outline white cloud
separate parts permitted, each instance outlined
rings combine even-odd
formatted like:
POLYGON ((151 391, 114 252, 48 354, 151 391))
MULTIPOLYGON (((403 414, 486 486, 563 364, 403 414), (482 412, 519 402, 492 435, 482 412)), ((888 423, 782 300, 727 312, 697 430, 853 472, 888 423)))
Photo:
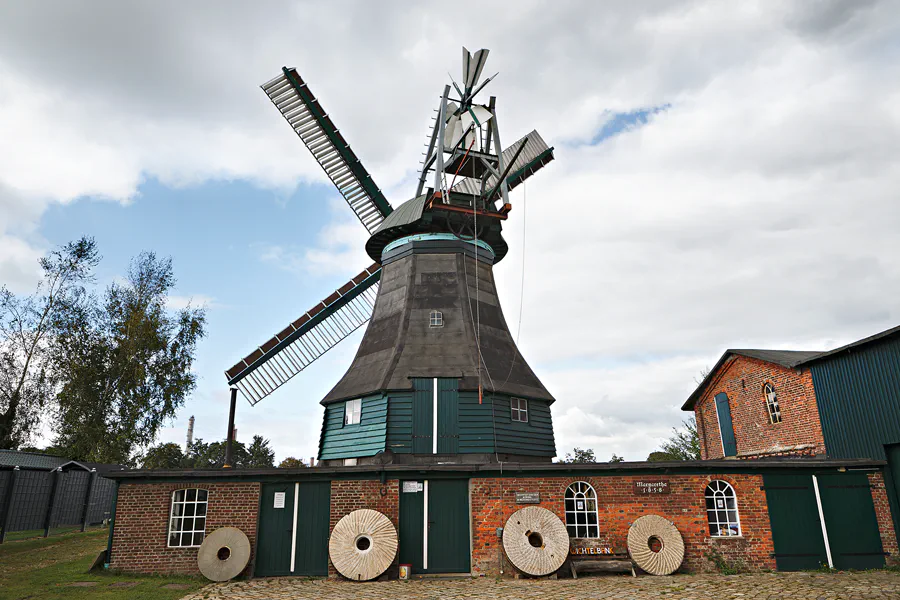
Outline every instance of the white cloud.
POLYGON ((180 310, 191 306, 197 308, 202 307, 208 309, 220 306, 214 297, 201 294, 189 295, 176 295, 168 295, 166 306, 172 310, 180 310))
MULTIPOLYGON (((492 48, 486 72, 501 71, 489 90, 497 95, 504 140, 510 141, 534 127, 557 149, 557 160, 528 183, 526 270, 522 351, 559 400, 554 408, 560 454, 577 445, 641 460, 682 416, 678 411, 698 371, 728 346, 828 347, 896 324, 900 318, 894 299, 900 294, 900 202, 900 68, 897 57, 900 15, 888 2, 742 4, 699 1, 676 3, 519 3, 512 13, 505 4, 477 4, 480 16, 460 34, 436 6, 399 4, 217 4, 87 5, 60 3, 48 20, 46 4, 5 4, 0 9, 0 131, 13 133, 0 139, 0 276, 24 281, 42 244, 35 228, 46 202, 68 202, 87 194, 128 201, 146 176, 174 185, 190 185, 210 179, 244 179, 275 189, 325 177, 256 86, 295 63, 395 206, 411 194, 428 122, 449 68, 456 75, 460 45, 492 48), (668 109, 598 145, 588 145, 611 114, 666 104, 668 109)), ((363 229, 333 197, 334 223, 314 244, 258 246, 260 255, 308 279, 337 271, 351 277, 366 264, 363 229)), ((495 271, 509 322, 518 313, 523 191, 517 191, 505 232, 512 251, 495 271)), ((314 453, 313 433, 296 453, 314 453)))

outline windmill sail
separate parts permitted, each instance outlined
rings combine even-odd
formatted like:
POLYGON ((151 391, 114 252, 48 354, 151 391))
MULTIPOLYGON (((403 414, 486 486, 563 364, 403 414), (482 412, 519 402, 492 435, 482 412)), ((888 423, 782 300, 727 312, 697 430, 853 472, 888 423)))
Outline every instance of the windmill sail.
POLYGON ((261 87, 304 143, 367 230, 372 233, 392 210, 391 206, 316 98, 294 68, 283 67, 281 75, 265 83, 261 87))
MULTIPOLYGON (((525 147, 509 170, 507 177, 507 185, 510 190, 517 186, 553 159, 553 147, 548 147, 536 130, 505 148, 503 154, 505 161, 510 161, 516 154, 520 146, 525 142, 525 147)), ((481 180, 472 178, 467 178, 454 185, 453 191, 470 194, 475 196, 479 195, 481 188, 481 180)), ((497 178, 494 174, 487 179, 486 189, 491 189, 497 184, 497 178)))
POLYGON ((251 404, 255 404, 270 394, 368 321, 371 316, 378 291, 381 269, 377 263, 366 269, 227 371, 226 375, 229 384, 238 387, 251 404))

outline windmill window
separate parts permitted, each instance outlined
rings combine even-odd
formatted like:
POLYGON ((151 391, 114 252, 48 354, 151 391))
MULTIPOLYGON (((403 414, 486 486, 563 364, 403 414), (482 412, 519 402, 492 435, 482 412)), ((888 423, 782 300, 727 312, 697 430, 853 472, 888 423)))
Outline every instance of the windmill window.
POLYGON ((438 327, 443 327, 443 319, 442 312, 438 311, 431 311, 430 314, 429 326, 433 328, 438 327))
POLYGON ((513 398, 511 400, 511 420, 517 422, 528 422, 528 407, 527 400, 523 399, 513 398))
POLYGON ((735 490, 728 482, 720 480, 714 480, 706 487, 705 498, 710 536, 718 537, 741 536, 741 531, 735 490))
POLYGON ((344 425, 360 424, 361 412, 361 399, 352 400, 346 401, 345 408, 344 425))
POLYGON ((596 492, 588 482, 578 481, 568 486, 565 493, 565 520, 569 536, 573 538, 599 538, 599 530, 596 492))
POLYGON ((776 424, 781 422, 782 418, 775 388, 770 383, 766 383, 763 388, 769 419, 772 424, 776 424))
POLYGON ((207 510, 208 490, 194 488, 175 490, 172 495, 168 541, 168 547, 197 547, 201 545, 205 536, 205 529, 207 510))

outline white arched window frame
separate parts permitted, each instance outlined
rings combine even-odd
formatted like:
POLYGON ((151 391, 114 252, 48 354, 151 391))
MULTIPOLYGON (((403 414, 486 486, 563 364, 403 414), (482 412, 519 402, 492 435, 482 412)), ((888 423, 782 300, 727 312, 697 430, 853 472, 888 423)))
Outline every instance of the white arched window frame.
POLYGON ((565 520, 569 536, 573 538, 599 538, 599 522, 595 489, 588 482, 577 481, 567 487, 564 500, 565 506, 565 520))
POLYGON ((204 489, 188 488, 173 491, 171 503, 168 542, 168 547, 196 547, 201 545, 205 536, 208 496, 208 491, 204 489))
POLYGON ((705 499, 710 536, 715 537, 730 537, 742 535, 737 499, 735 490, 727 481, 715 480, 709 483, 705 492, 705 499))
POLYGON ((782 419, 779 403, 778 402, 777 393, 774 387, 771 383, 766 383, 763 388, 766 405, 770 423, 775 424, 780 423, 782 419))

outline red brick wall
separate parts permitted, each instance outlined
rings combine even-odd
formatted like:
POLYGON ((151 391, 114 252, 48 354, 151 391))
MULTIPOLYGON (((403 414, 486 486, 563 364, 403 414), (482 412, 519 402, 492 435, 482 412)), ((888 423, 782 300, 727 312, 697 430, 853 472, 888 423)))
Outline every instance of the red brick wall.
POLYGON ((647 477, 627 476, 533 479, 472 479, 471 492, 473 527, 473 572, 492 576, 498 575, 498 562, 503 559, 505 575, 514 571, 499 554, 502 544, 495 533, 517 509, 525 507, 515 503, 515 492, 540 492, 541 505, 555 513, 565 522, 564 493, 567 486, 574 481, 587 481, 597 492, 600 533, 599 539, 572 539, 571 544, 576 547, 587 546, 626 547, 627 533, 631 523, 642 514, 659 514, 674 522, 684 538, 686 549, 685 561, 682 568, 688 571, 702 571, 712 569, 712 564, 704 556, 713 548, 730 561, 742 561, 745 567, 754 570, 775 568, 767 505, 761 476, 749 475, 697 476, 668 476, 671 494, 647 496, 634 494, 633 481, 647 477), (722 479, 732 484, 737 494, 742 536, 731 538, 710 538, 708 531, 704 495, 706 485, 713 479, 722 479))
POLYGON ((889 504, 883 473, 877 472, 868 475, 884 551, 888 553, 888 564, 900 565, 900 551, 889 504))
POLYGON ((706 459, 723 458, 723 452, 714 398, 720 391, 728 394, 739 459, 781 455, 825 455, 825 445, 811 375, 809 369, 795 370, 745 356, 732 356, 720 368, 695 406, 701 445, 701 458, 706 459), (782 423, 771 424, 762 387, 769 382, 775 387, 782 416, 782 423))
POLYGON ((167 541, 172 492, 177 489, 196 488, 208 490, 206 530, 207 535, 220 527, 229 526, 236 527, 245 533, 251 542, 251 559, 248 565, 247 574, 255 552, 257 519, 260 487, 260 483, 215 483, 183 482, 147 484, 122 483, 118 491, 110 568, 114 570, 145 573, 186 574, 199 574, 197 563, 197 548, 168 548, 167 541))
MULTIPOLYGON (((386 515, 399 533, 399 480, 389 480, 384 484, 376 480, 334 480, 331 485, 331 492, 330 533, 342 517, 357 509, 370 509, 378 511, 386 515)), ((389 576, 396 576, 399 552, 388 572, 389 576)), ((329 560, 329 577, 339 577, 338 573, 329 560)))

